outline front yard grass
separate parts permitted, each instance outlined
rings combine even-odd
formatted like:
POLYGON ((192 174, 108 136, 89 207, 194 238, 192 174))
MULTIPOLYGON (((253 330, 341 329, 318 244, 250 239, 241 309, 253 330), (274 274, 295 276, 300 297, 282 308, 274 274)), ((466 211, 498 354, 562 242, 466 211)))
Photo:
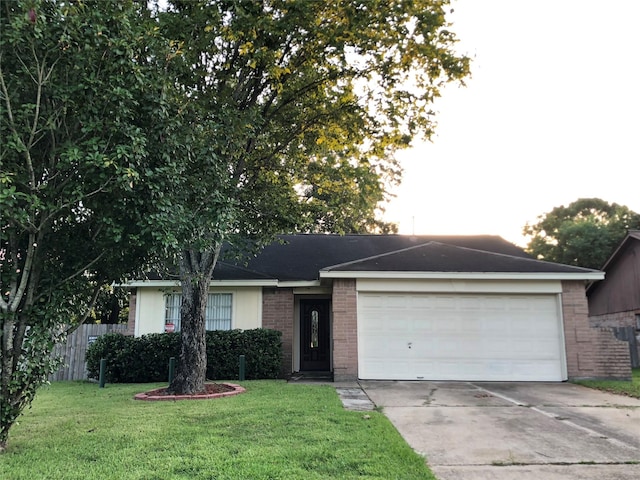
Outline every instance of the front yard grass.
POLYGON ((237 396, 219 399, 170 402, 146 402, 133 400, 133 394, 163 386, 159 384, 131 385, 110 385, 100 390, 96 384, 81 382, 57 382, 39 391, 31 409, 27 410, 11 433, 7 451, 0 456, 0 478, 10 480, 57 479, 138 479, 142 480, 185 479, 434 479, 424 460, 410 448, 382 413, 345 411, 332 386, 292 385, 282 381, 242 381, 248 392, 237 396))
POLYGON ((600 380, 581 380, 574 382, 591 388, 607 391, 618 394, 626 395, 631 397, 640 398, 640 367, 632 370, 632 381, 600 380))

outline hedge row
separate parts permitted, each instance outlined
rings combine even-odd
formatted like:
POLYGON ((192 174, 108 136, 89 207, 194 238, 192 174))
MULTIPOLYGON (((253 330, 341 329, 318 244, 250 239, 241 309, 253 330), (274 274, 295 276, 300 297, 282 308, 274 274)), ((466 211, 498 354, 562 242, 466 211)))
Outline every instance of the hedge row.
MULTIPOLYGON (((101 335, 88 349, 86 355, 87 369, 90 378, 98 379, 100 359, 106 359, 105 380, 110 383, 139 383, 167 381, 169 361, 170 357, 176 357, 176 363, 180 361, 181 333, 147 334, 138 338, 115 333, 101 335)), ((206 333, 207 353, 207 380, 233 380, 239 377, 239 355, 245 355, 245 379, 270 379, 277 378, 280 372, 282 352, 281 332, 267 329, 212 331, 206 333)))

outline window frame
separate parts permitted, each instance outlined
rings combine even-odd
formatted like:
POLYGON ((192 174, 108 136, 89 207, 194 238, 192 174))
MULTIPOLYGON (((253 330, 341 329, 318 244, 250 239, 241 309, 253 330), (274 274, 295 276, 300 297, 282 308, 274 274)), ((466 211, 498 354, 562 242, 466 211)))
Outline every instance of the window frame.
MULTIPOLYGON (((205 312, 205 331, 228 330, 232 330, 234 323, 234 296, 233 292, 208 292, 207 304, 205 312), (220 308, 228 311, 228 315, 215 317, 220 308), (219 322, 229 322, 221 328, 209 328, 212 327, 220 327, 219 322)), ((180 311, 182 299, 182 292, 169 292, 164 295, 164 332, 179 332, 181 329, 180 311)))

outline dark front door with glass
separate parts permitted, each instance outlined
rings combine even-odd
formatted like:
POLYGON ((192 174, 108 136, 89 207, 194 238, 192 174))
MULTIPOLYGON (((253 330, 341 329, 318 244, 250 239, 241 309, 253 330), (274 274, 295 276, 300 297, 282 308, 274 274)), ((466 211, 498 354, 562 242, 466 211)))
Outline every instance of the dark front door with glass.
POLYGON ((318 300, 300 300, 301 327, 300 329, 301 337, 300 342, 301 348, 300 371, 330 371, 330 302, 327 298, 318 300))

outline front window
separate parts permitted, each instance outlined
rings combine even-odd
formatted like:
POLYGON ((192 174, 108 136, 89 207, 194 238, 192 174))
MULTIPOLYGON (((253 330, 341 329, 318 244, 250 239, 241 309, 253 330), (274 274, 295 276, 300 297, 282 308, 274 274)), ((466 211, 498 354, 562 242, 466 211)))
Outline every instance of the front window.
MULTIPOLYGON (((230 330, 232 321, 232 293, 210 293, 208 296, 205 314, 205 326, 206 330, 230 330)), ((165 331, 180 331, 180 315, 181 299, 182 295, 179 293, 165 294, 165 331)))

